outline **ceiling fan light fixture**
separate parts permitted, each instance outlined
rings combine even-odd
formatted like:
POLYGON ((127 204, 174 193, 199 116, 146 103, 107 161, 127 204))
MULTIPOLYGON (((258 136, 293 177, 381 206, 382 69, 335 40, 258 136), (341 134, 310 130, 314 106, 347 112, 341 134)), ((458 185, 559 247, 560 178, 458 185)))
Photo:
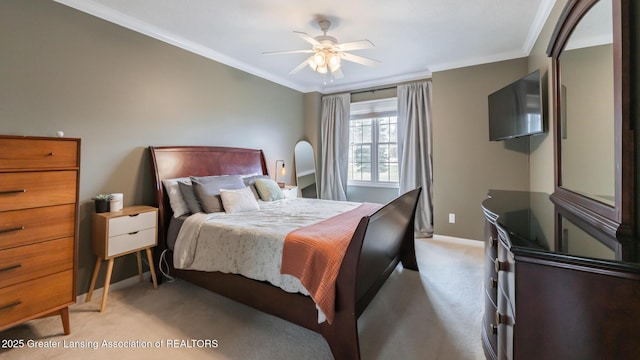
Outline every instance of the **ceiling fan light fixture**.
POLYGON ((340 63, 340 57, 338 53, 333 52, 333 53, 330 54, 329 59, 329 64, 334 65, 339 65, 340 63))
POLYGON ((329 61, 329 70, 333 73, 339 70, 340 68, 340 59, 337 55, 333 55, 329 61))
POLYGON ((313 59, 314 63, 318 66, 322 66, 325 65, 326 57, 324 53, 325 52, 317 52, 313 57, 313 59))
POLYGON ((303 32, 293 31, 311 45, 311 49, 262 53, 267 55, 276 54, 284 54, 303 53, 312 54, 290 71, 289 74, 294 74, 301 70, 307 66, 313 71, 324 75, 326 81, 326 74, 330 73, 331 80, 344 78, 341 68, 342 57, 346 61, 368 66, 376 66, 379 62, 375 60, 351 54, 350 51, 373 48, 374 44, 367 39, 343 43, 338 43, 337 39, 326 34, 331 24, 329 20, 323 19, 318 21, 323 35, 314 37, 303 32))
POLYGON ((315 72, 318 67, 318 66, 315 62, 313 58, 311 59, 309 59, 308 64, 310 68, 315 72))

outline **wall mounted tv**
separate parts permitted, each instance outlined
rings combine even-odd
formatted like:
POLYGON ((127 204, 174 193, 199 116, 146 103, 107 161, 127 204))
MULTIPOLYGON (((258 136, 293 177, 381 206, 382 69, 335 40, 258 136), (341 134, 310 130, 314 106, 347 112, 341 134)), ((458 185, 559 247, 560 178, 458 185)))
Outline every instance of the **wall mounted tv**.
POLYGON ((488 96, 489 118, 489 133, 490 141, 494 141, 544 133, 543 110, 542 104, 540 71, 536 70, 528 75, 491 94, 488 96))

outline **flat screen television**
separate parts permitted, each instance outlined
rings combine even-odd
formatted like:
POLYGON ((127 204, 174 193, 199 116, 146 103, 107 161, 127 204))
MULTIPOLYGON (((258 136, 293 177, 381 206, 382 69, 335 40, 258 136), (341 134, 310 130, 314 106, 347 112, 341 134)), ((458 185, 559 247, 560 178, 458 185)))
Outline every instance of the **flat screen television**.
POLYGON ((494 141, 510 139, 525 136, 544 133, 543 113, 540 71, 537 70, 491 94, 488 96, 489 118, 489 135, 490 141, 494 141))

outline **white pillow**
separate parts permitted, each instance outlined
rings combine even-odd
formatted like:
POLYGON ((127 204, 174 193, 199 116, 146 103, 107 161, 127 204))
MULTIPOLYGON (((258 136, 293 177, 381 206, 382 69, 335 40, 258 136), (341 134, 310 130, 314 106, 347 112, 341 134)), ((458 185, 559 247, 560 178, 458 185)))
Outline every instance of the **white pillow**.
POLYGON ((184 183, 191 184, 191 181, 189 177, 182 177, 184 178, 164 179, 162 181, 166 191, 169 198, 170 204, 173 211, 173 216, 176 218, 186 214, 190 214, 190 211, 187 205, 182 196, 182 194, 179 188, 178 182, 182 182, 184 183))
POLYGON ((258 210, 260 209, 257 201, 253 193, 249 187, 245 187, 240 189, 220 189, 220 195, 225 213, 232 213, 250 211, 258 210))

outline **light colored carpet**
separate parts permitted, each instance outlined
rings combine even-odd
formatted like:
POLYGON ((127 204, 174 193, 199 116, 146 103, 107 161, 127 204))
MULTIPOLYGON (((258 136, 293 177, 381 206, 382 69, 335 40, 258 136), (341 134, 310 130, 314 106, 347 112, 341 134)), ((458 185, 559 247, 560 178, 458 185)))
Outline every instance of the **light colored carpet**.
MULTIPOLYGON (((64 337, 59 316, 35 320, 0 333, 0 340, 19 339, 26 341, 22 349, 0 349, 0 359, 244 359, 332 359, 327 343, 320 335, 272 316, 260 312, 184 282, 178 281, 165 283, 156 290, 147 282, 110 292, 105 313, 99 313, 100 297, 94 297, 93 302, 74 305, 70 310, 72 334, 64 337), (35 348, 29 340, 44 344, 97 346, 97 348, 35 348), (119 342, 149 342, 150 348, 130 348, 119 342), (207 345, 206 340, 216 340, 217 349, 207 345), (170 343, 181 347, 171 349, 170 343)), ((484 359, 480 337, 482 306, 483 251, 482 242, 436 236, 432 239, 418 239, 416 245, 420 273, 397 268, 358 321, 361 352, 363 359, 433 359, 443 360, 484 359)))

